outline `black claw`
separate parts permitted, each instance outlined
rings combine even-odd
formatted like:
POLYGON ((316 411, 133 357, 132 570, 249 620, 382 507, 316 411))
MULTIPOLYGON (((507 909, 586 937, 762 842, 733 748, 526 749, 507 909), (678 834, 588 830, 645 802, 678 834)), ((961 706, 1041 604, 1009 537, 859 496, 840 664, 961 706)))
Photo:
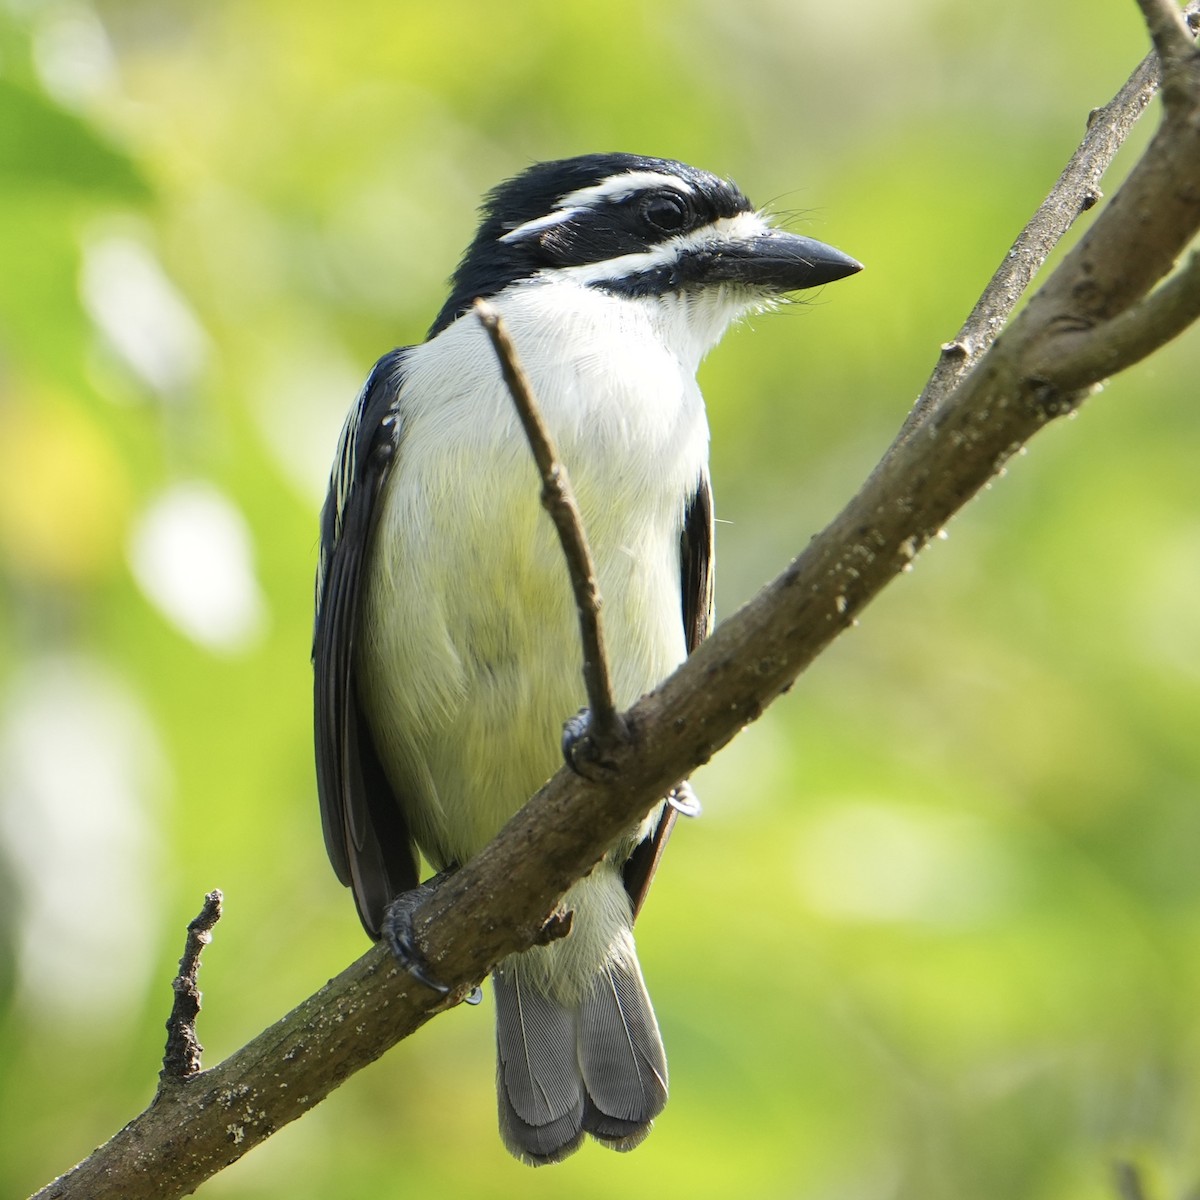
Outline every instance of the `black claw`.
POLYGON ((422 984, 441 995, 447 994, 451 989, 435 977, 417 942, 413 922, 413 914, 431 894, 442 876, 440 875, 397 897, 386 908, 381 928, 381 935, 399 964, 422 984))
POLYGON ((597 732, 593 727, 593 717, 590 709, 585 707, 564 723, 562 738, 562 749, 565 763, 576 775, 595 783, 611 782, 618 771, 613 751, 630 737, 622 718, 614 714, 616 728, 607 732, 602 728, 597 732))
POLYGON ((578 775, 587 776, 586 764, 590 763, 590 749, 591 711, 586 707, 581 709, 564 723, 561 745, 563 756, 567 766, 578 775))
POLYGON ((702 812, 700 801, 691 787, 689 782, 685 780, 676 786, 666 797, 667 804, 682 816, 691 818, 698 817, 702 812))

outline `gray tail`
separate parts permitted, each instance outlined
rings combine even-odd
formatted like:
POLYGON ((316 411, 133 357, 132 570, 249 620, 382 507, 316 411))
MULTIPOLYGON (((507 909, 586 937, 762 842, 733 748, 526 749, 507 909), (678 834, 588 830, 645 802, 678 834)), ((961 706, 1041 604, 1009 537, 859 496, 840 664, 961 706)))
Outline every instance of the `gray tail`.
POLYGON ((498 1054, 497 1081, 500 1133, 511 1154, 531 1165, 558 1162, 577 1150, 586 1133, 615 1150, 630 1150, 644 1139, 667 1100, 667 1065, 658 1026, 636 959, 632 954, 602 967, 573 1006, 550 995, 544 973, 530 967, 521 955, 507 961, 494 972, 498 1054))

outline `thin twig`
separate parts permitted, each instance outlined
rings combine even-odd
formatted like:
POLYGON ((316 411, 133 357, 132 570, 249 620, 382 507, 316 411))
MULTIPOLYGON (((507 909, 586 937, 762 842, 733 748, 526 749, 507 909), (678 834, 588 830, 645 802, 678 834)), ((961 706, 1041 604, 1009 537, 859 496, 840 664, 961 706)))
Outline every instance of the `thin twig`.
POLYGON ((170 1082, 188 1078, 200 1072, 203 1047, 197 1037, 195 1024, 201 1005, 201 995, 197 982, 201 951, 212 939, 212 930, 222 914, 222 891, 215 889, 206 895, 202 911, 189 923, 184 953, 180 961, 179 973, 173 981, 174 1001, 171 1013, 166 1023, 168 1035, 160 1077, 160 1088, 170 1082))
POLYGON ((594 564, 570 480, 532 392, 532 388, 497 310, 482 299, 475 301, 475 313, 486 330, 501 365, 502 372, 542 479, 541 501, 556 527, 568 568, 579 619, 583 656, 583 674, 591 720, 588 736, 594 746, 601 749, 624 736, 624 723, 615 701, 606 652, 600 611, 602 602, 594 564))
POLYGON ((997 337, 1016 304, 1055 246, 1081 214, 1094 206, 1102 195, 1098 184, 1130 130, 1148 106, 1159 84, 1159 58, 1153 53, 1144 58, 1112 100, 1089 115, 1086 133, 1049 193, 1014 242, 953 340, 943 345, 937 365, 897 437, 896 444, 905 441, 954 388, 997 337))

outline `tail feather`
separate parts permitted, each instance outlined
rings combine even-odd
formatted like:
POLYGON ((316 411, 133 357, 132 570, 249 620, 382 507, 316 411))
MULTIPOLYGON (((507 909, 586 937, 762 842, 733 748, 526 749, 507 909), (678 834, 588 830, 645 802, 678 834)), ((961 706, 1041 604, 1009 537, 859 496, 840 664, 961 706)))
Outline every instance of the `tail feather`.
POLYGON ((559 1161, 577 1149, 583 1138, 584 1094, 576 1060, 576 1015, 524 981, 517 962, 500 966, 493 975, 496 1004, 497 1056, 497 1084, 501 1137, 512 1154, 533 1165, 559 1161))
POLYGON ((667 1068, 659 1028, 629 939, 628 951, 604 963, 578 1003, 565 1002, 549 994, 551 983, 541 972, 527 971, 521 957, 508 960, 494 972, 498 1060, 497 1083, 501 1136, 512 1154, 533 1166, 562 1160, 577 1149, 586 1133, 618 1151, 631 1149, 643 1140, 667 1100, 667 1068))
POLYGON ((635 957, 610 962, 584 998, 579 1015, 579 1061, 589 1102, 583 1128, 599 1138, 630 1149, 648 1133, 653 1118, 663 1109, 667 1098, 667 1066, 659 1028, 635 957))

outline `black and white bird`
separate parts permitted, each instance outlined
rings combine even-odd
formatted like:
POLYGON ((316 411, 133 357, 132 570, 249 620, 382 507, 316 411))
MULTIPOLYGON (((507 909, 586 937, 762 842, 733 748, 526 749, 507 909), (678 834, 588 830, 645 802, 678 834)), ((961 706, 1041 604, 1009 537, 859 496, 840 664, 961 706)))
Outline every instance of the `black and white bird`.
MULTIPOLYGON (((854 274, 861 264, 825 244, 775 228, 732 183, 676 161, 613 153, 540 163, 496 188, 424 343, 388 352, 376 365, 345 422, 322 515, 314 646, 316 763, 325 841, 335 872, 352 890, 365 930, 378 939, 389 903, 418 884, 417 849, 439 872, 469 860, 560 765, 560 729, 584 701, 576 617, 563 555, 542 509, 530 452, 472 301, 486 297, 504 319, 574 486, 598 572, 617 703, 625 708, 669 674, 705 636, 712 616, 713 513, 707 461, 709 433, 695 371, 732 321, 786 295, 854 274)), ((500 1129, 509 1151, 531 1165, 561 1160, 587 1135, 621 1151, 639 1144, 667 1099, 667 1064, 635 951, 632 926, 676 811, 664 802, 564 898, 575 919, 569 937, 507 959, 494 971, 500 1129)))

